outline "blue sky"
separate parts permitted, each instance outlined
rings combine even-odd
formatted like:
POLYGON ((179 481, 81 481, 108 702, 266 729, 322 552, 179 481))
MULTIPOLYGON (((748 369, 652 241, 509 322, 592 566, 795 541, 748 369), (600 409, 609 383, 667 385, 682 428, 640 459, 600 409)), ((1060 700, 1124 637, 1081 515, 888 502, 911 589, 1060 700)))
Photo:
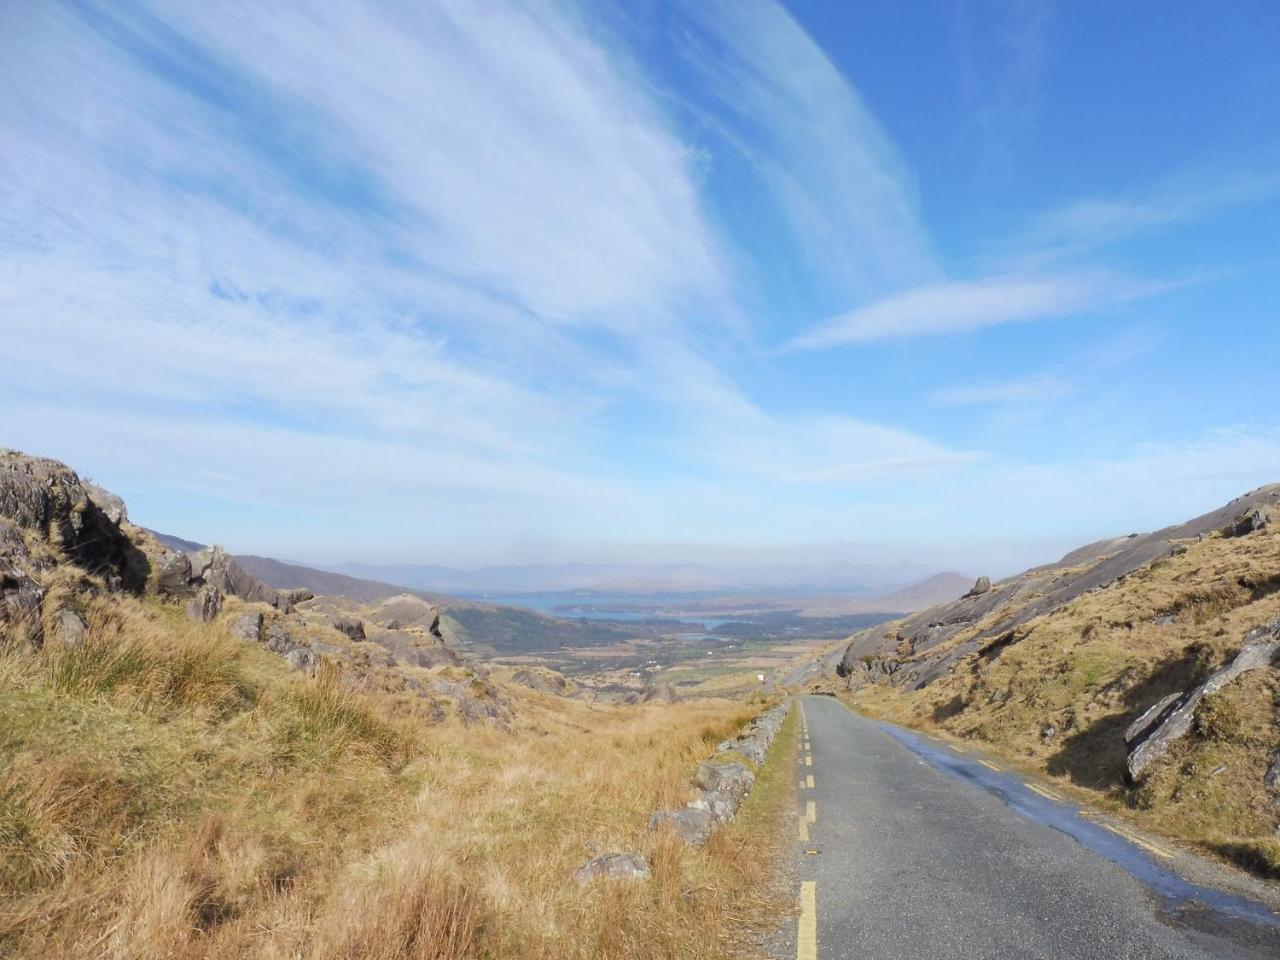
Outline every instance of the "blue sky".
POLYGON ((299 558, 471 562, 559 559, 905 559, 1000 572, 1090 538, 1175 522, 1280 476, 1280 324, 1280 8, 1272 2, 1153 6, 1094 3, 705 0, 623 3, 436 1, 399 4, 9 3, 0 8, 0 399, 6 412, 2 444, 62 458, 125 496, 139 522, 239 549, 299 558))

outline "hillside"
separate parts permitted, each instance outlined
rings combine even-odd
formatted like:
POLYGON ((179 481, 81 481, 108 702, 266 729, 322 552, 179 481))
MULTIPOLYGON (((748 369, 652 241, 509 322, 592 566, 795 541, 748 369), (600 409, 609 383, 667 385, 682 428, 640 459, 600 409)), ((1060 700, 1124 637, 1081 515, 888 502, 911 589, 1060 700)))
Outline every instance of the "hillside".
POLYGON ((647 829, 651 813, 697 800, 692 769, 766 705, 714 699, 613 704, 590 702, 549 670, 511 670, 461 658, 441 634, 439 608, 406 594, 361 603, 265 585, 217 546, 186 553, 129 524, 124 505, 57 462, 0 450, 0 956, 39 960, 306 958, 310 960, 459 960, 472 957, 564 958, 741 956, 786 910, 768 886, 792 778, 775 776, 766 758, 748 804, 704 846, 686 846, 669 830, 647 829), (634 850, 653 866, 645 883, 577 882, 574 870, 599 852, 634 850))
POLYGON ((1264 487, 1193 520, 1144 535, 1132 535, 1086 545, 1056 562, 992 584, 980 580, 965 597, 859 633, 821 657, 795 664, 776 679, 785 686, 845 691, 859 708, 905 724, 975 740, 1160 830, 1278 878, 1280 872, 1280 669, 1280 485, 1264 487))

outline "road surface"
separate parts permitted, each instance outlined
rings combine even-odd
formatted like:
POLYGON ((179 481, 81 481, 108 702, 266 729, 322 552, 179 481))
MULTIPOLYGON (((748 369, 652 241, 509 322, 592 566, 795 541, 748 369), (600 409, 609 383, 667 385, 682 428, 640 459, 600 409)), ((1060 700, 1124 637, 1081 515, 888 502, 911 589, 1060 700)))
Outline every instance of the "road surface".
POLYGON ((1184 881, 1175 869, 1188 855, 1112 822, 1086 815, 1042 784, 1028 784, 995 760, 855 715, 832 697, 799 698, 802 720, 798 770, 800 813, 797 837, 801 908, 794 939, 786 949, 801 960, 893 960, 1041 958, 1045 960, 1280 958, 1280 918, 1259 903, 1184 881))

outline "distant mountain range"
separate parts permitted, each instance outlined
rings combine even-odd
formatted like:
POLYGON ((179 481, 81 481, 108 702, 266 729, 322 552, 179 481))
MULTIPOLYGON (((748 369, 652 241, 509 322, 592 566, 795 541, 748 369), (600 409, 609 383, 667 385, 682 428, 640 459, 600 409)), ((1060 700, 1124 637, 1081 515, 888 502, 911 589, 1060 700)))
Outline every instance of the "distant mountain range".
POLYGON ((392 565, 349 563, 325 567, 335 572, 363 579, 402 584, 411 588, 442 593, 467 595, 586 591, 609 593, 646 593, 753 592, 839 593, 851 597, 875 597, 918 582, 937 571, 916 564, 898 564, 886 567, 851 563, 802 566, 764 565, 726 569, 705 564, 571 563, 488 566, 470 570, 431 564, 396 564, 392 565))

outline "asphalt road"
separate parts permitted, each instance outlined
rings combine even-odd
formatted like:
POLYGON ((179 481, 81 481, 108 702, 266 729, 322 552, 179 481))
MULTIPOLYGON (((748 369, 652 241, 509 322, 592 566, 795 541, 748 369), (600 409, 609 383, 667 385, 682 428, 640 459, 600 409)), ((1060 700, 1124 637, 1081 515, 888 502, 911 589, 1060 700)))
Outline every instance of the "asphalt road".
POLYGON ((883 960, 1034 958, 1065 960, 1136 958, 1280 957, 1280 920, 1259 904, 1186 883, 1172 871, 1169 850, 1124 839, 1051 794, 1032 793, 1019 778, 990 762, 855 715, 831 697, 800 698, 810 750, 800 749, 800 822, 798 848, 802 906, 796 954, 801 960, 847 958, 883 960))

